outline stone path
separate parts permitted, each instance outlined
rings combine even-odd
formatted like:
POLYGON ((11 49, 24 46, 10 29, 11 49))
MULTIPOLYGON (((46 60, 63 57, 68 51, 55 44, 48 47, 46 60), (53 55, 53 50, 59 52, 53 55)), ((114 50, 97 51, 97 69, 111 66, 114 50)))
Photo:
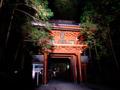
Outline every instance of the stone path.
POLYGON ((45 85, 41 85, 40 87, 35 89, 36 90, 114 90, 116 89, 112 89, 103 87, 98 86, 100 87, 92 85, 87 85, 80 83, 82 84, 73 83, 58 81, 53 81, 49 82, 49 83, 45 85))

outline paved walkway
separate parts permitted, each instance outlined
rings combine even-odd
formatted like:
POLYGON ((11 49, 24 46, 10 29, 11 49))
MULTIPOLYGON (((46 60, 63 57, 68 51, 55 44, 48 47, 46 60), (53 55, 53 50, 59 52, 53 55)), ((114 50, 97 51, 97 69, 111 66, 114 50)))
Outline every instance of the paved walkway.
POLYGON ((72 83, 66 82, 57 81, 53 81, 49 82, 49 83, 45 85, 42 85, 38 88, 34 90, 114 90, 116 89, 104 88, 106 87, 101 87, 90 85, 86 85, 81 83, 81 84, 72 83))

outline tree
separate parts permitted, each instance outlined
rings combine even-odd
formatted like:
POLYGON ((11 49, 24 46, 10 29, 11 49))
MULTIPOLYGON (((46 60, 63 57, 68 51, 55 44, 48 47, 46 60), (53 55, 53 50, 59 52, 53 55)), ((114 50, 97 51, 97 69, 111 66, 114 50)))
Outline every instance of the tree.
MULTIPOLYGON (((110 1, 104 0, 97 0, 96 2, 87 0, 86 3, 86 4, 83 10, 84 11, 82 16, 81 17, 81 21, 82 25, 80 26, 82 26, 86 29, 88 29, 88 27, 96 27, 97 31, 96 33, 95 31, 95 34, 94 39, 97 39, 95 40, 90 40, 89 37, 92 38, 94 38, 89 35, 88 35, 87 39, 90 43, 91 42, 95 41, 96 44, 93 44, 96 46, 97 44, 97 48, 99 48, 99 53, 97 53, 101 56, 105 55, 105 52, 108 53, 106 52, 107 50, 105 49, 107 46, 106 46, 109 42, 111 46, 111 47, 108 46, 109 48, 112 48, 112 51, 115 61, 117 61, 116 59, 115 53, 113 49, 111 38, 110 31, 110 24, 116 17, 119 13, 118 11, 120 11, 120 9, 118 7, 119 3, 117 3, 118 0, 113 1, 109 0, 110 1), (86 23, 86 28, 85 26, 86 23), (105 51, 104 51, 102 50, 106 50, 105 51)), ((87 32, 89 31, 85 30, 87 34, 87 32)), ((118 68, 117 62, 116 63, 116 64, 118 68)))
POLYGON ((102 51, 103 47, 101 44, 103 43, 100 41, 100 37, 98 37, 97 35, 99 34, 99 36, 101 35, 98 33, 98 24, 94 22, 94 17, 93 19, 94 15, 96 15, 97 14, 91 2, 87 2, 86 5, 83 10, 84 11, 81 17, 81 23, 80 27, 82 28, 80 31, 81 33, 79 37, 80 39, 82 37, 83 38, 82 43, 86 43, 89 47, 89 49, 95 49, 96 55, 98 60, 99 59, 100 59, 97 49, 98 48, 102 49, 98 51, 102 51))
POLYGON ((72 20, 76 19, 78 12, 77 13, 78 5, 78 0, 54 0, 53 5, 54 11, 56 15, 59 19, 65 19, 72 20))
POLYGON ((52 13, 51 9, 48 8, 48 1, 46 0, 30 0, 29 4, 34 8, 36 9, 37 13, 36 12, 36 17, 40 19, 46 21, 44 20, 48 20, 52 15, 53 17, 53 11, 52 13))
POLYGON ((39 49, 41 53, 48 48, 50 48, 50 44, 49 43, 50 39, 52 39, 52 36, 50 34, 51 25, 49 24, 47 20, 53 15, 53 11, 52 13, 51 11, 48 7, 48 3, 47 0, 32 0, 28 3, 34 8, 35 8, 36 12, 35 16, 32 18, 32 21, 38 24, 38 25, 39 26, 35 26, 31 24, 31 19, 28 18, 27 24, 26 22, 23 26, 23 30, 24 29, 26 34, 25 35, 25 40, 26 38, 28 42, 29 41, 33 42, 33 45, 38 47, 38 51, 39 49), (41 25, 40 27, 39 25, 40 23, 41 25))
POLYGON ((119 14, 120 10, 120 4, 119 0, 113 0, 115 1, 110 0, 106 1, 108 0, 104 0, 100 1, 102 0, 97 0, 97 3, 93 2, 94 9, 96 7, 97 7, 96 10, 99 16, 100 17, 95 20, 97 24, 98 23, 99 24, 99 28, 102 30, 104 30, 103 36, 104 35, 105 36, 104 32, 105 34, 106 32, 106 41, 107 39, 109 46, 108 44, 110 51, 111 49, 111 52, 113 56, 117 69, 119 69, 119 65, 116 54, 114 49, 112 40, 111 35, 112 32, 115 32, 111 30, 110 26, 112 22, 114 22, 115 19, 119 17, 117 16, 120 16, 120 12, 119 14))
MULTIPOLYGON (((29 33, 30 37, 36 37, 35 34, 29 32, 34 32, 33 29, 37 32, 38 32, 42 35, 48 35, 48 31, 47 27, 50 26, 46 24, 46 20, 48 20, 48 18, 42 18, 38 12, 38 10, 40 14, 40 11, 31 6, 29 0, 3 0, 3 3, 1 9, 0 7, 1 12, 0 13, 0 23, 1 21, 0 28, 0 71, 2 71, 2 75, 0 74, 1 83, 2 83, 5 89, 6 84, 7 85, 13 88, 19 87, 23 89, 24 88, 32 88, 31 75, 32 56, 29 49, 31 43, 27 42, 25 41, 26 37, 25 34, 28 33, 29 33), (31 21, 39 21, 44 23, 45 25, 45 26, 40 28, 42 32, 39 32, 38 29, 33 27, 31 23, 31 21), (24 25, 25 27, 30 26, 27 30, 29 29, 29 30, 27 33, 25 29, 23 29, 24 25), (46 32, 47 30, 47 34, 45 34, 46 32), (37 12, 37 16, 36 14, 37 12), (27 86, 26 84, 27 82, 27 86), (26 25, 28 26, 25 26, 26 25)), ((42 37, 43 39, 43 36, 39 36, 42 37)), ((45 10, 47 10, 46 8, 45 10)), ((49 15, 48 16, 49 18, 49 15)))
MULTIPOLYGON (((97 76, 102 75, 104 76, 100 79, 104 82, 106 79, 106 75, 110 80, 112 79, 115 83, 118 80, 119 76, 118 77, 116 76, 119 75, 119 65, 115 50, 114 49, 113 43, 112 39, 113 40, 111 36, 114 32, 111 28, 112 23, 120 16, 120 10, 119 5, 120 7, 120 2, 117 0, 111 1, 113 0, 95 0, 97 1, 91 0, 86 0, 86 3, 84 8, 83 9, 83 13, 80 19, 81 19, 81 27, 83 27, 82 32, 84 31, 84 32, 81 36, 85 34, 86 34, 86 39, 82 39, 85 40, 82 42, 89 42, 88 44, 90 48, 89 48, 92 52, 92 56, 96 58, 92 58, 92 59, 94 62, 98 62, 97 66, 99 66, 99 70, 100 72, 97 76), (96 31, 92 34, 90 35, 85 33, 91 32, 91 30, 90 28, 94 26, 96 26, 96 31), (93 54, 96 53, 96 55, 93 54), (104 64, 106 65, 101 65, 104 64), (92 48, 91 46, 92 44, 92 48), (110 64, 110 68, 109 66, 110 64), (108 74, 109 72, 109 76, 108 74), (114 78, 115 76, 116 78, 114 78)), ((115 84, 113 83, 109 81, 110 83, 115 84)), ((98 77, 99 78, 102 76, 98 77)), ((116 28, 115 26, 114 28, 116 28)), ((107 81, 108 83, 108 80, 107 81)))
MULTIPOLYGON (((45 26, 41 27, 38 27, 40 26, 36 27, 32 26, 30 22, 28 21, 29 22, 25 23, 25 26, 24 24, 22 28, 24 29, 24 35, 25 41, 30 42, 32 42, 33 47, 38 47, 37 50, 38 51, 40 52, 38 53, 43 53, 46 49, 50 49, 51 48, 50 41, 52 38, 51 34, 50 36, 51 33, 49 28, 46 27, 48 26, 43 27, 45 26)), ((33 51, 30 51, 30 52, 34 54, 33 51)))

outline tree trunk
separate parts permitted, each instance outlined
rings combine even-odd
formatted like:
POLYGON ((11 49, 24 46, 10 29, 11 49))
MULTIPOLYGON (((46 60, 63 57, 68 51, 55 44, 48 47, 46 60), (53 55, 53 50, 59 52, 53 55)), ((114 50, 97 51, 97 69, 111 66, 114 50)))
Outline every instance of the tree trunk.
POLYGON ((108 35, 111 48, 114 60, 115 60, 116 67, 119 71, 119 66, 116 55, 113 45, 110 33, 110 30, 109 25, 107 25, 108 29, 108 35))
POLYGON ((100 57, 97 50, 96 45, 95 46, 95 50, 97 61, 99 70, 101 73, 101 67, 99 59, 100 61, 99 57, 100 59, 100 57))
POLYGON ((12 22, 13 20, 16 7, 17 6, 15 6, 12 12, 11 19, 10 17, 10 22, 8 28, 8 30, 5 42, 5 47, 7 47, 8 40, 9 38, 12 25, 12 22))
POLYGON ((0 4, 0 8, 1 8, 3 4, 3 0, 1 0, 0 4))

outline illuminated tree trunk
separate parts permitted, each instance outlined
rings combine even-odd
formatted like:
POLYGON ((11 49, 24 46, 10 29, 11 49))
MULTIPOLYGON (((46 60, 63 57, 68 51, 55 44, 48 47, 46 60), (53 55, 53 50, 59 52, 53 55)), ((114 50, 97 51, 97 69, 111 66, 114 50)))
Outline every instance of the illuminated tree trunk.
POLYGON ((1 0, 0 4, 0 8, 1 8, 3 4, 3 0, 1 0))

